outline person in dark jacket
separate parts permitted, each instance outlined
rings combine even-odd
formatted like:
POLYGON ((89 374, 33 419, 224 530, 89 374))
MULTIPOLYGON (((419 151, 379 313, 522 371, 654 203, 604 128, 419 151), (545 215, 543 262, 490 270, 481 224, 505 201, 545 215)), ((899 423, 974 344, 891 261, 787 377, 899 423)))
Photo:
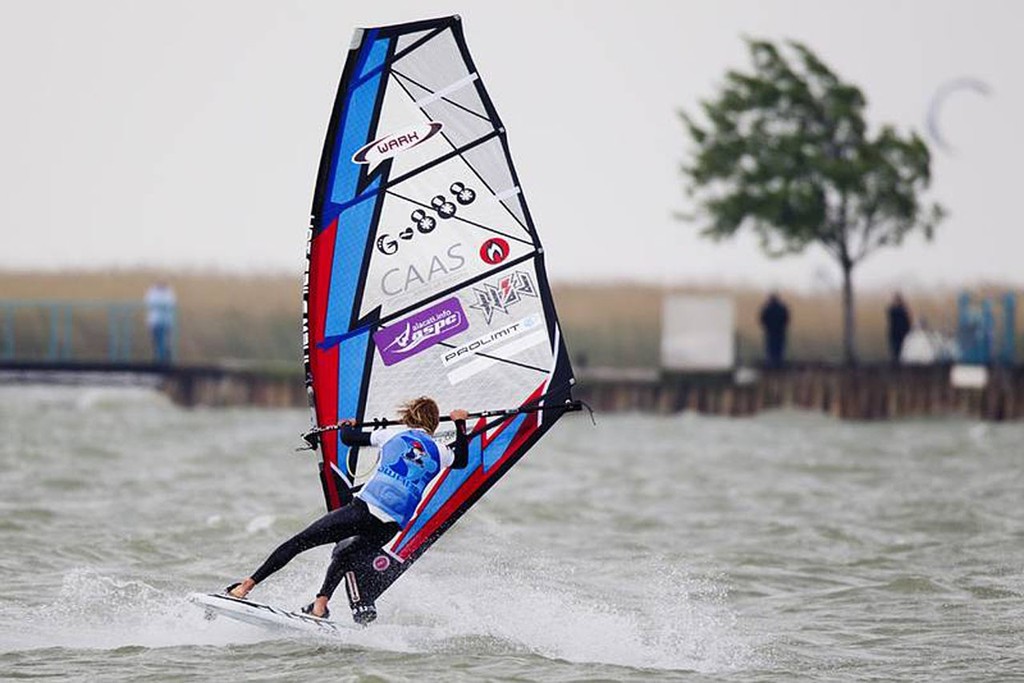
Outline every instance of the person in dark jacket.
POLYGON ((763 306, 760 313, 760 322, 764 331, 766 363, 769 368, 778 368, 782 367, 784 360, 787 328, 789 323, 790 317, 788 308, 776 292, 772 292, 763 306))
POLYGON ((887 310, 888 326, 888 338, 891 360, 893 365, 899 365, 904 341, 910 330, 912 325, 911 315, 901 295, 897 292, 887 310))

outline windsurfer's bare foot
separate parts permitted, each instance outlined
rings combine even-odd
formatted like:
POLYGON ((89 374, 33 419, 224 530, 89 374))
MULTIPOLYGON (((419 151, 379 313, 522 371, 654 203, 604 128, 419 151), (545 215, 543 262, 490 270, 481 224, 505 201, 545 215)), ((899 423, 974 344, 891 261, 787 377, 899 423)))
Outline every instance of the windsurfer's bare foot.
POLYGON ((317 618, 324 619, 330 619, 330 612, 327 606, 329 599, 328 597, 318 595, 314 601, 303 607, 299 610, 304 614, 310 615, 317 618))
POLYGON ((244 580, 229 587, 227 591, 228 595, 240 599, 244 599, 249 592, 255 587, 255 581, 251 578, 246 578, 244 580))

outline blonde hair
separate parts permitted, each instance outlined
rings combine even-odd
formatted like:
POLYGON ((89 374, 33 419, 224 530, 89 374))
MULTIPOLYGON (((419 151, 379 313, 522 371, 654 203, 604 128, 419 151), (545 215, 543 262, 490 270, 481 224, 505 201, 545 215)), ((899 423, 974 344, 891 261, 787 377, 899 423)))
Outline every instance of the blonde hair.
POLYGON ((403 423, 410 427, 419 427, 424 429, 429 433, 433 434, 439 423, 440 416, 438 406, 432 398, 425 396, 421 396, 405 403, 399 410, 399 416, 403 423))

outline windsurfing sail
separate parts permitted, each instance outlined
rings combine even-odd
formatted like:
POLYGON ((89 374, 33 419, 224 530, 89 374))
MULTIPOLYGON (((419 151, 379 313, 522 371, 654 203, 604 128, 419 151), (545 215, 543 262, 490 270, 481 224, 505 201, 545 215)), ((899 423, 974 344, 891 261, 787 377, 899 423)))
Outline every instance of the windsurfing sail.
MULTIPOLYGON (((359 420, 393 416, 401 403, 420 394, 434 397, 444 415, 454 409, 530 408, 488 422, 482 417, 470 423, 469 466, 443 472, 432 482, 415 514, 401 532, 369 557, 354 558, 345 582, 352 605, 373 600, 531 448, 570 406, 573 375, 545 272, 543 251, 510 156, 505 130, 467 48, 458 16, 354 31, 328 129, 317 180, 309 236, 304 321, 306 378, 316 430, 350 417, 359 420)), ((329 510, 347 503, 376 468, 377 450, 350 448, 340 442, 338 431, 319 431, 321 481, 329 510)))

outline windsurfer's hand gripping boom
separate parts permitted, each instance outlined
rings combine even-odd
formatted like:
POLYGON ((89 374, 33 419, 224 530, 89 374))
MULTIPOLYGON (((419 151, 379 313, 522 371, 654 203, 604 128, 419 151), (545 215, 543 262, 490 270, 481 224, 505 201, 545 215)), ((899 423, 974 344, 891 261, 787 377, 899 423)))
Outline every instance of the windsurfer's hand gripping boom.
MULTIPOLYGON (((449 415, 447 420, 454 422, 456 429, 456 435, 455 440, 447 445, 454 455, 454 459, 451 467, 458 469, 464 468, 468 461, 468 441, 466 431, 466 420, 469 416, 468 412, 463 409, 455 409, 449 415)), ((386 433, 364 432, 355 426, 359 423, 355 420, 350 418, 339 421, 336 425, 341 432, 341 442, 347 446, 379 446, 387 441, 390 435, 386 433)), ((409 425, 407 416, 398 424, 409 425)), ((437 422, 445 421, 445 417, 437 418, 437 422)), ((430 430, 432 435, 434 430, 430 430)))
MULTIPOLYGON (((470 413, 463 409, 456 409, 451 412, 447 418, 443 417, 439 418, 438 422, 451 421, 457 423, 464 422, 470 417, 470 413)), ((337 428, 349 427, 354 428, 361 426, 376 426, 378 421, 374 421, 368 425, 365 421, 361 423, 351 417, 338 422, 335 426, 337 428)), ((380 420, 381 423, 385 423, 400 424, 398 420, 393 421, 389 420, 380 420)))

